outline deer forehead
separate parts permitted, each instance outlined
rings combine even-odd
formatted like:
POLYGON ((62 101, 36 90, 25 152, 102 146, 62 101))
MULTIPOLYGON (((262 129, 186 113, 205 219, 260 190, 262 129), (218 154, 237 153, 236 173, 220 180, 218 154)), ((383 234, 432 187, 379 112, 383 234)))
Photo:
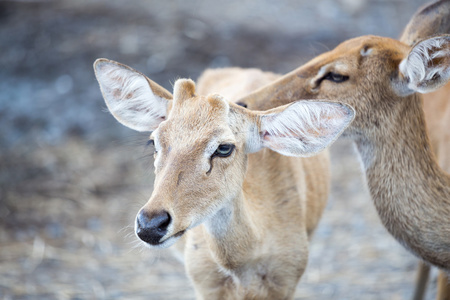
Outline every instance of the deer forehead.
POLYGON ((224 142, 233 143, 235 139, 232 128, 234 123, 230 115, 230 111, 228 101, 217 95, 207 96, 209 97, 198 96, 181 101, 175 100, 168 117, 167 121, 163 122, 158 129, 152 135, 158 142, 161 146, 169 147, 174 150, 177 149, 188 149, 195 152, 203 152, 207 155, 211 155, 216 149, 219 144, 224 142))
POLYGON ((409 47, 396 40, 388 38, 373 36, 364 36, 344 41, 333 50, 318 57, 321 58, 315 62, 315 65, 320 67, 318 72, 323 73, 326 68, 333 67, 336 71, 344 73, 350 73, 361 66, 366 60, 370 61, 370 68, 366 69, 369 72, 377 66, 384 65, 388 65, 394 68, 397 65, 390 63, 393 62, 397 63, 404 57, 409 49, 409 47), (373 64, 374 59, 380 63, 378 64, 373 64))

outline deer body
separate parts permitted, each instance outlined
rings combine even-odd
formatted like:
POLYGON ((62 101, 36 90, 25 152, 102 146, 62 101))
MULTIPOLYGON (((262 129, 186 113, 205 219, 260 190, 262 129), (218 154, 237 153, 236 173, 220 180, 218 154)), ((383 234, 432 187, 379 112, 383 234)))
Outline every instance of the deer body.
MULTIPOLYGON (((192 80, 179 80, 175 83, 173 96, 139 72, 115 62, 100 58, 95 64, 96 75, 108 107, 118 121, 135 130, 152 132, 150 139, 155 145, 155 181, 153 195, 137 215, 135 229, 137 235, 148 247, 167 248, 183 237, 184 258, 187 273, 192 281, 199 299, 292 299, 297 284, 306 267, 308 254, 308 240, 317 225, 325 205, 329 188, 329 159, 326 151, 312 157, 302 157, 318 153, 335 140, 353 119, 353 108, 337 103, 315 102, 301 102, 264 112, 253 112, 227 101, 220 95, 197 96, 192 80)), ((254 70, 235 70, 217 77, 217 72, 206 73, 200 81, 199 89, 202 93, 221 92, 225 94, 248 93, 254 85, 269 82, 275 75, 254 70), (242 84, 245 78, 249 80, 247 84, 242 84)))
MULTIPOLYGON (((306 268, 308 253, 308 241, 317 225, 326 203, 329 190, 329 153, 325 151, 313 157, 303 158, 286 157, 269 150, 264 150, 248 155, 247 169, 243 184, 242 195, 233 200, 232 212, 224 213, 208 221, 187 234, 187 242, 185 248, 185 262, 188 274, 194 283, 202 283, 202 287, 196 287, 199 297, 205 299, 284 299, 293 295, 297 283, 306 268), (227 224, 230 213, 236 217, 226 230, 233 233, 222 236, 223 224, 227 224)), ((279 76, 269 73, 264 73, 258 70, 230 69, 207 70, 198 81, 197 87, 198 93, 204 95, 218 93, 230 99, 236 99, 279 76)))
POLYGON ((356 118, 344 134, 354 140, 361 156, 371 195, 381 220, 390 233, 403 245, 423 259, 443 269, 450 270, 450 178, 437 164, 427 135, 421 97, 417 92, 425 93, 434 91, 448 82, 450 76, 449 51, 450 37, 445 35, 428 39, 416 44, 413 48, 393 39, 371 36, 360 37, 344 42, 333 50, 318 57, 267 86, 239 100, 252 109, 266 109, 301 99, 336 99, 353 106, 356 111, 356 118))
MULTIPOLYGON (((439 165, 447 174, 450 174, 450 114, 450 83, 434 92, 423 95, 423 107, 428 135, 430 139, 431 147, 439 165)), ((423 300, 429 275, 430 269, 428 263, 420 262, 419 265, 414 296, 413 300, 423 300)), ((450 300, 450 287, 447 276, 442 270, 439 275, 438 283, 437 300, 450 300)))
POLYGON ((185 260, 187 271, 195 286, 200 298, 207 299, 283 299, 292 297, 299 279, 306 267, 308 254, 308 239, 316 226, 326 202, 329 187, 328 156, 327 152, 307 159, 297 159, 282 157, 272 151, 264 151, 249 155, 247 174, 243 187, 243 194, 233 200, 232 212, 224 212, 188 233, 185 254, 185 260), (233 221, 224 229, 222 224, 228 224, 228 214, 233 214, 233 221), (262 165, 260 161, 264 161, 273 168, 268 175, 267 166, 262 165), (231 231, 224 235, 223 230, 231 231))
MULTIPOLYGON (((438 168, 427 139, 423 114, 417 114, 412 118, 406 118, 401 121, 402 125, 389 122, 388 124, 379 124, 388 132, 376 137, 376 140, 356 139, 356 146, 362 158, 370 192, 377 210, 383 223, 390 233, 404 246, 420 257, 437 266, 446 269, 450 269, 450 221, 448 217, 450 213, 450 178, 438 168)), ((415 100, 405 104, 405 114, 413 109, 417 112, 421 112, 421 101, 419 96, 415 95, 415 100)))
MULTIPOLYGON (((424 103, 424 112, 431 144, 440 166, 444 171, 450 174, 450 133, 448 129, 450 125, 450 84, 447 84, 445 87, 431 93, 423 95, 424 103)), ((412 46, 421 40, 427 38, 440 34, 450 33, 450 0, 441 0, 436 2, 428 3, 419 9, 406 26, 400 39, 405 44, 412 46)), ((414 300, 419 300, 423 299, 430 269, 428 265, 421 262, 419 266, 414 300)), ((436 299, 441 300, 450 299, 450 287, 446 274, 441 271, 438 281, 438 290, 436 299)))

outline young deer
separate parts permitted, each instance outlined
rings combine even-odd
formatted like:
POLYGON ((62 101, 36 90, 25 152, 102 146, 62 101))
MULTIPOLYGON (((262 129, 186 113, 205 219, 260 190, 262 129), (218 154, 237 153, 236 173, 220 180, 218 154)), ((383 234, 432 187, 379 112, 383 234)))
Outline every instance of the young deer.
MULTIPOLYGON (((336 139, 353 119, 354 113, 350 106, 337 103, 304 101, 262 112, 248 110, 217 95, 197 96, 192 80, 181 79, 176 81, 173 95, 140 73, 124 65, 103 58, 94 63, 95 72, 108 108, 119 122, 135 130, 152 132, 150 139, 155 146, 155 181, 153 194, 136 216, 135 230, 138 237, 148 246, 156 248, 170 247, 184 235, 184 257, 187 273, 193 283, 198 299, 292 299, 297 284, 306 266, 308 254, 308 241, 319 220, 326 202, 329 186, 329 159, 326 151, 310 158, 300 158, 315 154, 324 149, 336 139)), ((254 84, 268 82, 274 75, 251 70, 229 82, 226 89, 238 91, 242 95, 249 92, 254 84), (249 79, 248 84, 242 84, 245 78, 249 79), (251 76, 259 76, 255 81, 251 76)), ((203 85, 203 90, 224 89, 210 82, 211 87, 203 85)))
POLYGON ((365 36, 349 40, 339 45, 332 51, 322 54, 305 65, 282 77, 273 83, 239 100, 251 109, 267 109, 302 99, 335 99, 353 106, 356 112, 356 117, 344 134, 353 139, 361 157, 370 192, 376 208, 385 227, 402 245, 427 262, 446 270, 450 270, 450 177, 438 165, 432 151, 426 129, 421 97, 418 93, 426 93, 434 91, 446 84, 450 78, 450 36, 443 35, 424 40, 411 47, 394 39, 372 36, 365 36))
MULTIPOLYGON (((440 166, 445 172, 450 173, 450 132, 449 128, 450 124, 450 83, 437 91, 423 95, 425 118, 432 147, 440 166)), ((432 3, 430 3, 419 9, 407 25, 400 39, 401 42, 411 46, 423 39, 440 34, 450 33, 450 0, 442 0, 432 3)), ((430 268, 428 264, 421 262, 419 269, 415 294, 413 299, 418 300, 423 299, 430 268)), ((445 273, 441 271, 439 275, 437 298, 439 300, 450 300, 450 288, 449 281, 445 273)))

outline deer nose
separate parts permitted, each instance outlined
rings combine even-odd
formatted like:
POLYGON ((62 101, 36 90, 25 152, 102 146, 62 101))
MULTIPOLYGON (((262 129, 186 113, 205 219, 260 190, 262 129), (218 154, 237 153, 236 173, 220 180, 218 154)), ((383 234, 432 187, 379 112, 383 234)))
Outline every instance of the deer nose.
POLYGON ((156 213, 149 214, 142 209, 138 214, 136 218, 136 235, 143 241, 152 245, 156 245, 160 244, 161 238, 167 233, 167 229, 171 221, 171 218, 168 212, 164 211, 156 213))

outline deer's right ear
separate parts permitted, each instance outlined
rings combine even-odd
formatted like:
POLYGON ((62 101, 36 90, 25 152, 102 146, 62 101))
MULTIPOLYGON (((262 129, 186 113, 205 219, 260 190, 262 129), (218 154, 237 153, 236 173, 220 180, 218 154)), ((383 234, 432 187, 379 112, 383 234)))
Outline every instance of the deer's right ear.
POLYGON ((449 82, 450 80, 450 35, 443 35, 426 39, 414 45, 405 59, 400 63, 399 68, 400 73, 403 75, 403 80, 402 84, 405 88, 406 94, 414 92, 425 93, 433 92, 449 82))
POLYGON ((95 74, 100 86, 104 99, 109 110, 118 121, 129 128, 139 131, 153 131, 167 118, 168 104, 172 97, 171 93, 151 80, 141 73, 127 66, 104 58, 95 60, 94 66, 95 74))

